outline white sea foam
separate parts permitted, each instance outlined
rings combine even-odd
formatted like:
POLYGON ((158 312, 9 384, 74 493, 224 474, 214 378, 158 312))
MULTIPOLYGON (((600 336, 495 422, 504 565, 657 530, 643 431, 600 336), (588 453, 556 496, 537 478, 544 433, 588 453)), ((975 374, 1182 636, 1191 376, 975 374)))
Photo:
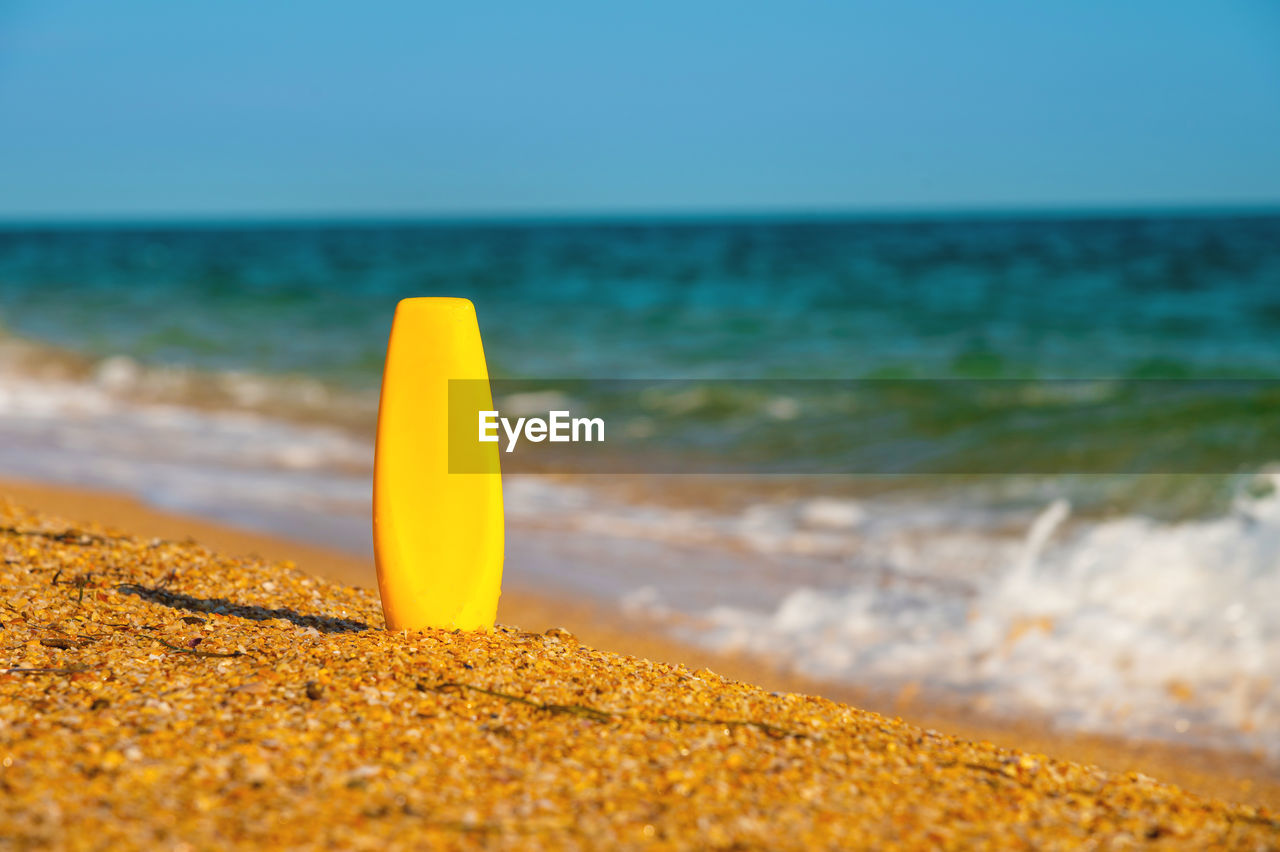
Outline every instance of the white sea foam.
POLYGON ((135 402, 116 395, 112 379, 101 382, 42 381, 7 375, 0 384, 0 474, 101 487, 136 494, 159 506, 225 520, 265 531, 318 537, 321 542, 350 547, 368 540, 367 528, 353 519, 367 512, 372 453, 368 444, 331 427, 286 423, 249 412, 194 409, 171 404, 135 402))
POLYGON ((1032 521, 1018 547, 989 539, 992 570, 969 576, 974 590, 968 596, 935 582, 907 583, 905 577, 941 576, 915 560, 945 556, 937 547, 881 550, 891 560, 881 582, 854 581, 841 588, 795 587, 770 611, 718 605, 706 611, 702 628, 686 629, 686 635, 715 647, 772 656, 814 676, 887 684, 915 681, 984 696, 995 710, 1042 712, 1070 727, 1162 737, 1177 736, 1223 745, 1264 749, 1280 759, 1280 513, 1280 474, 1270 474, 1271 494, 1240 499, 1227 516, 1173 524, 1134 517, 1066 525, 1070 507, 1058 500, 1032 521))

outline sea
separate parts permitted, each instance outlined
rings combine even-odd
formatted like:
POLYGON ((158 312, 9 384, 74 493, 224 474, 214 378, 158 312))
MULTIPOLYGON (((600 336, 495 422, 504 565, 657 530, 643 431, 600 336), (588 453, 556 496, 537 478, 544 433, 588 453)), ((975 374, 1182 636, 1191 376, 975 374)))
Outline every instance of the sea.
POLYGON ((1004 714, 1042 718, 1061 728, 1259 752, 1280 761, 1280 210, 469 221, 147 223, 0 225, 0 476, 117 489, 161 507, 367 555, 373 439, 386 337, 399 298, 460 295, 475 302, 498 405, 562 400, 566 381, 580 410, 614 403, 635 382, 658 388, 634 395, 619 434, 676 436, 652 453, 625 441, 605 470, 508 469, 506 586, 589 598, 710 648, 752 654, 814 677, 879 689, 923 688, 1004 714), (749 464, 721 470, 713 463, 724 452, 749 464))

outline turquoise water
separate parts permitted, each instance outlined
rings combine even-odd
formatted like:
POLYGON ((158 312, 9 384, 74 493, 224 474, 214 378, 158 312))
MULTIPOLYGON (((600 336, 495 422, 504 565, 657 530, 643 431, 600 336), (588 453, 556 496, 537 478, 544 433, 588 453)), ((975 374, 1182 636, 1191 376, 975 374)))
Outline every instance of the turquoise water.
MULTIPOLYGON (((167 400, 337 423, 367 437, 372 428, 386 337, 396 300, 415 295, 466 296, 475 302, 494 379, 707 379, 697 402, 686 406, 687 386, 672 386, 669 403, 641 413, 659 421, 657 439, 609 442, 613 464, 584 459, 603 470, 643 470, 660 451, 670 471, 693 453, 691 469, 730 470, 717 453, 775 472, 908 472, 1209 473, 1212 478, 1076 480, 1064 486, 1081 507, 1111 505, 1171 517, 1221 510, 1243 486, 1236 478, 1274 460, 1277 391, 1267 380, 1280 377, 1280 215, 1205 215, 946 218, 890 221, 654 221, 575 223, 193 226, 0 230, 0 329, 83 360, 82 371, 123 356, 130 370, 179 367, 183 376, 132 382, 167 400), (1027 406, 997 381, 1059 378, 1188 379, 1173 401, 1113 387, 1110 407, 1027 406), (791 379, 877 379, 886 383, 841 396, 791 379), (900 379, 998 379, 989 385, 901 384, 900 379), (1211 379, 1262 379, 1249 393, 1211 379), (273 381, 246 390, 246 376, 273 381), (796 409, 780 421, 778 404, 796 409)), ((1045 386, 1038 396, 1070 396, 1069 388, 1045 386)))
POLYGON ((146 363, 179 363, 209 370, 303 373, 355 388, 377 386, 391 309, 399 298, 420 295, 466 296, 476 303, 495 377, 623 378, 740 377, 1235 377, 1280 375, 1280 215, 1174 217, 792 221, 263 226, 6 229, 0 231, 0 322, 12 334, 44 340, 94 356, 127 355, 146 363))

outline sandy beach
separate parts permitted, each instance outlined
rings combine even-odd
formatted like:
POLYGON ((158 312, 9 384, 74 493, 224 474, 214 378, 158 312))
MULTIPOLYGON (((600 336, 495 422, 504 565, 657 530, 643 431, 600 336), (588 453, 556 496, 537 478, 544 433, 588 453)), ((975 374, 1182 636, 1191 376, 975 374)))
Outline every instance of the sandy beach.
POLYGON ((926 707, 920 698, 860 695, 666 641, 587 604, 514 592, 505 594, 496 633, 391 635, 383 631, 376 593, 345 583, 368 569, 355 558, 161 513, 117 495, 13 483, 3 486, 4 621, 3 834, 27 844, 73 848, 232 843, 359 846, 427 840, 462 845, 847 846, 896 840, 905 849, 1021 840, 1039 848, 1150 839, 1195 849, 1211 842, 1251 849, 1280 843, 1277 785, 1262 763, 1248 756, 1051 733, 1031 723, 1002 724, 961 707, 926 707))

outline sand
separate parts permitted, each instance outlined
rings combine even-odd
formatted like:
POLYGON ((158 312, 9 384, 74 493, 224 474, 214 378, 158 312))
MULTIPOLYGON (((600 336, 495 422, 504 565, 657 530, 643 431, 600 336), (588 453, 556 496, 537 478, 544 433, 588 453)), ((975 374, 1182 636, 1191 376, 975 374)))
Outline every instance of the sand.
MULTIPOLYGON (((651 623, 623 617, 616 611, 570 595, 531 591, 508 582, 502 597, 498 621, 537 631, 563 626, 594 647, 716 671, 770 689, 819 695, 974 739, 987 740, 1001 746, 1043 752, 1121 773, 1140 772, 1157 776, 1204 795, 1280 809, 1280 768, 1253 754, 1212 750, 1171 742, 1141 742, 1118 737, 1060 731, 1037 719, 999 717, 986 708, 939 699, 922 689, 885 694, 838 683, 819 681, 779 670, 753 658, 721 654, 669 640, 651 623)), ((151 508, 132 498, 114 493, 25 482, 0 481, 0 495, 8 495, 19 503, 79 521, 90 519, 139 534, 175 540, 196 540, 210 548, 230 555, 259 557, 276 561, 290 560, 309 573, 347 585, 373 589, 374 568, 368 559, 276 537, 261 535, 151 508)))
MULTIPOLYGON (((784 676, 755 667, 767 690, 697 668, 711 657, 620 628, 590 606, 508 593, 499 620, 523 626, 481 636, 435 632, 405 635, 383 632, 374 593, 326 581, 273 560, 278 546, 306 561, 310 550, 155 513, 109 495, 7 487, 29 504, 62 499, 71 516, 130 514, 147 539, 103 538, 103 528, 27 514, 8 504, 0 513, 2 675, 0 679, 0 835, 23 844, 84 847, 246 844, 385 846, 390 839, 499 846, 574 845, 883 845, 891 838, 913 847, 1019 840, 1036 845, 1155 840, 1194 849, 1210 841, 1243 848, 1280 847, 1280 829, 1267 811, 1207 800, 1116 768, 1136 760, 1145 768, 1179 756, 1138 745, 1103 769, 1042 756, 1029 732, 1007 728, 1029 751, 956 738, 790 690, 784 676), (178 536, 217 534, 226 553, 257 549, 264 559, 221 556, 178 536), (680 666, 590 649, 593 645, 690 663, 680 666), (542 635, 551 619, 577 634, 542 635)), ((1251 768, 1242 756, 1212 756, 1191 774, 1204 791, 1254 803, 1274 795, 1265 782, 1243 787, 1251 768)), ((312 568, 334 576, 361 563, 318 551, 312 568)))

